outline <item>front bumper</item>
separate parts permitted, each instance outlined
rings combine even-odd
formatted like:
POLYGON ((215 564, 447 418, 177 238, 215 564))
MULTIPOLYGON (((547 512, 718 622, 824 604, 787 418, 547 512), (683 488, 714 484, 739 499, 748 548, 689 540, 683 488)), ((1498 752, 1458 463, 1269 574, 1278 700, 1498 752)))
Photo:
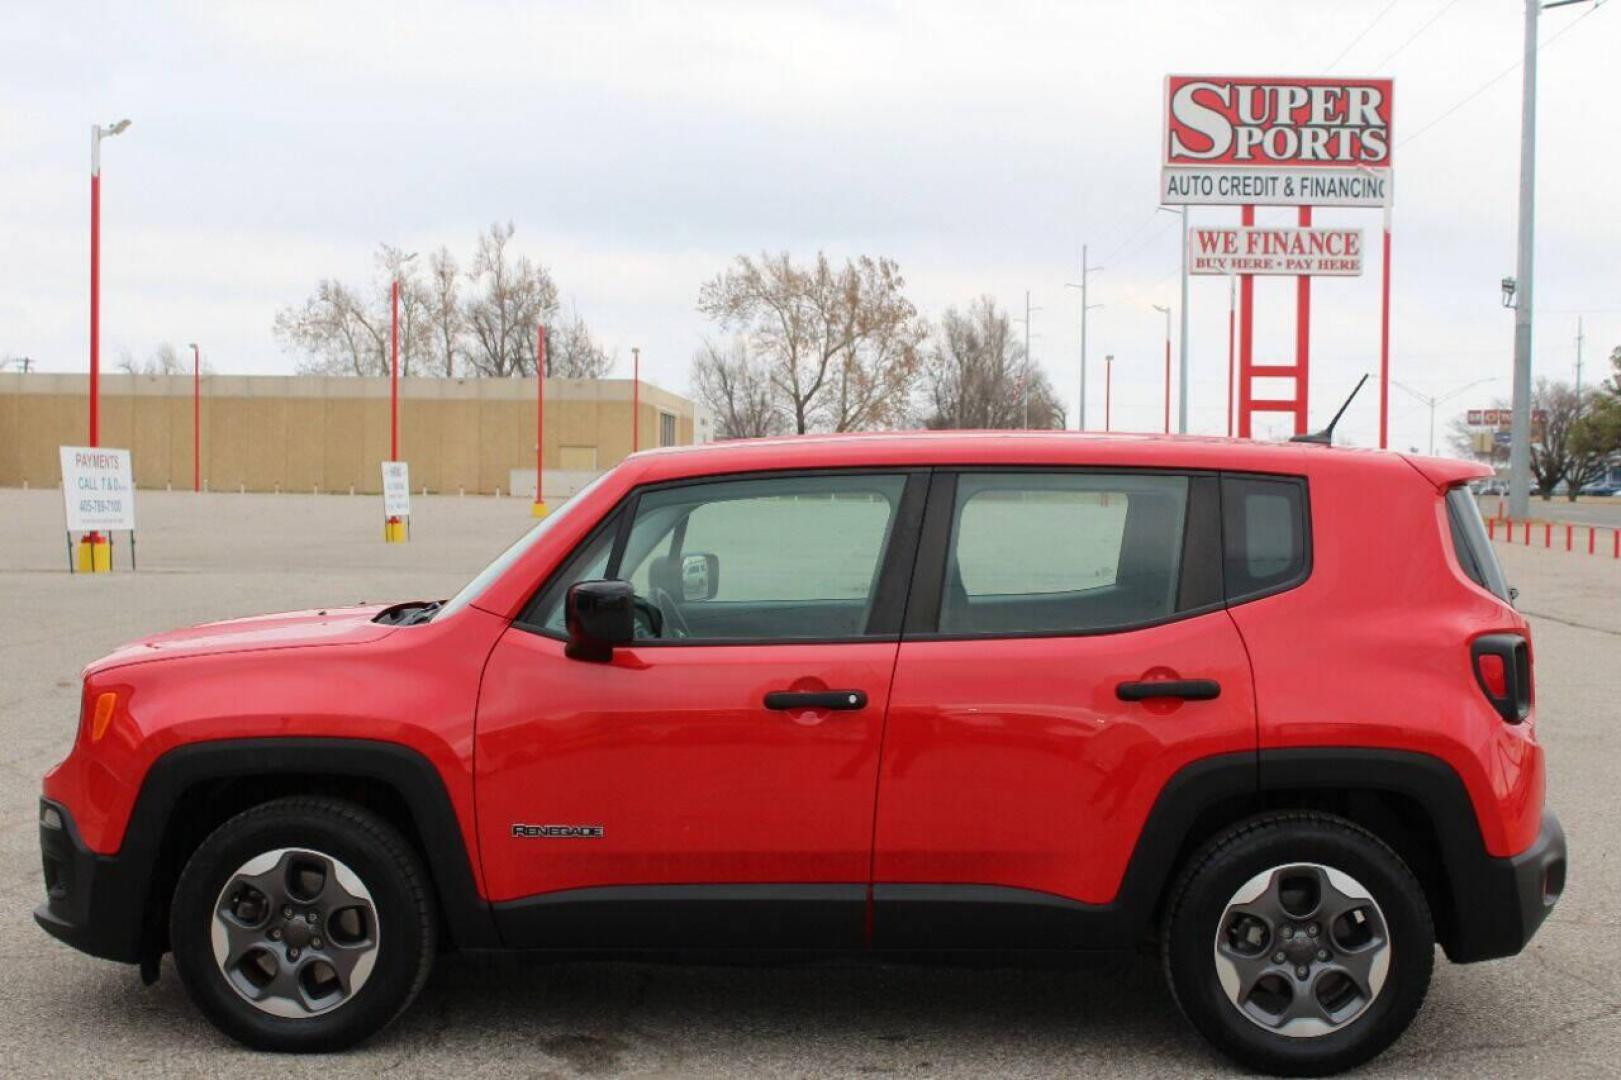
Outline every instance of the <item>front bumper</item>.
POLYGON ((134 964, 142 960, 150 876, 156 854, 129 843, 114 857, 92 852, 83 842, 66 807, 43 798, 40 804, 40 839, 47 898, 34 912, 35 921, 52 936, 92 956, 134 964))
POLYGON ((1487 858, 1466 873, 1467 890, 1453 898, 1457 924, 1451 940, 1446 943, 1447 956, 1454 962, 1472 962, 1514 955, 1522 951, 1557 902, 1565 885, 1567 854, 1565 834, 1556 816, 1545 810, 1538 839, 1522 853, 1508 858, 1487 858))

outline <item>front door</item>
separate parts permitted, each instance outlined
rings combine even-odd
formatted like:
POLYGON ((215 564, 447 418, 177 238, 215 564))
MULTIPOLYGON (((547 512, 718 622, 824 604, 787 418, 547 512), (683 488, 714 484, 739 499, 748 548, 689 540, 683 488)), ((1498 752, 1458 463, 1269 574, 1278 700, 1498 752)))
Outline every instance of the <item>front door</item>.
POLYGON ((894 947, 1088 947, 1113 902, 1151 806, 1169 778, 1194 758, 1256 750, 1252 681, 1243 644, 1222 601, 1217 479, 1210 475, 1019 471, 937 475, 927 514, 906 632, 899 654, 880 778, 874 861, 875 944, 894 947))
POLYGON ((925 478, 898 473, 815 473, 664 485, 636 492, 570 559, 495 647, 483 677, 477 724, 478 825, 486 881, 504 937, 513 945, 570 946, 858 945, 863 937, 879 749, 925 478), (597 577, 629 580, 639 597, 638 640, 603 664, 564 656, 563 601, 568 584, 597 577))

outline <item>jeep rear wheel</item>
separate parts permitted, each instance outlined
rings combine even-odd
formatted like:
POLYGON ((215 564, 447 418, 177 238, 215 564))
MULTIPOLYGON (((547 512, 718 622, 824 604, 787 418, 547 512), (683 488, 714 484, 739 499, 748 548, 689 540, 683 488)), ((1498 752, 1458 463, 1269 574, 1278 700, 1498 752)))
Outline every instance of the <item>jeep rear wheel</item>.
POLYGON ((1424 893, 1409 869, 1389 847, 1351 822, 1324 814, 1281 813, 1246 821, 1214 839, 1190 860, 1172 893, 1161 943, 1167 977, 1179 1006, 1194 1026, 1219 1049, 1251 1068, 1282 1075, 1322 1075, 1353 1067, 1378 1054, 1404 1032, 1423 1001, 1433 967, 1434 931, 1424 893))
POLYGON ((416 854, 395 828, 367 810, 335 799, 296 797, 261 804, 226 821, 196 849, 179 879, 171 909, 171 939, 176 965, 193 1000, 221 1030, 249 1046, 278 1051, 326 1051, 347 1047, 380 1029, 407 1006, 427 977, 433 954, 435 920, 426 875, 416 854))

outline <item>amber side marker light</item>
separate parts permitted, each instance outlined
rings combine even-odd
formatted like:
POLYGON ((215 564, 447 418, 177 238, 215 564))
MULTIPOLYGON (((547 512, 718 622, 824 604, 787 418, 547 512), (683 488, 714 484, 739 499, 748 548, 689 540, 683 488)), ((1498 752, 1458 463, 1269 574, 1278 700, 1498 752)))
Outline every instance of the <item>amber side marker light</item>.
POLYGON ((91 742, 97 742, 104 736, 110 724, 116 704, 117 696, 115 692, 102 692, 97 698, 93 715, 91 731, 91 742))

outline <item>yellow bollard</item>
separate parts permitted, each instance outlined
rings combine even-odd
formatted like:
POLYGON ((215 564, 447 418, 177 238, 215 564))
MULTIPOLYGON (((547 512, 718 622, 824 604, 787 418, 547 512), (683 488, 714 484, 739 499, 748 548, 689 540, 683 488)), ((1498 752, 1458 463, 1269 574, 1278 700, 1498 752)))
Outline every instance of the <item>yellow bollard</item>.
POLYGON ((536 500, 532 505, 532 517, 537 519, 545 517, 549 513, 549 509, 543 501, 536 500))
POLYGON ((398 517, 394 517, 385 520, 384 531, 384 538, 386 543, 405 543, 407 538, 405 521, 398 517))
POLYGON ((98 533, 90 533, 80 538, 77 548, 76 568, 78 573, 103 573, 111 571, 111 550, 109 538, 98 533))

